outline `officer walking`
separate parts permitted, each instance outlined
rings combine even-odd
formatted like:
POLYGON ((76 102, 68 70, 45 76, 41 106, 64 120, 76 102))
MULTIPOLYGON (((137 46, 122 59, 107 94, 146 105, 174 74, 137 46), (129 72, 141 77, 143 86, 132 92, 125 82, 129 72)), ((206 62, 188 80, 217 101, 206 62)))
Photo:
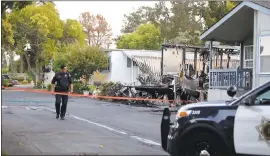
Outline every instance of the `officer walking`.
MULTIPOLYGON (((51 85, 51 93, 58 92, 68 93, 69 89, 71 94, 73 92, 73 88, 71 76, 67 71, 67 69, 65 65, 62 65, 61 67, 61 71, 55 74, 55 75, 52 80, 51 85), (55 84, 56 81, 56 86, 55 84)), ((56 118, 58 119, 60 114, 60 116, 63 121, 65 116, 67 105, 68 99, 68 95, 55 94, 56 100, 55 104, 56 112, 56 118), (61 112, 60 110, 60 106, 62 100, 61 112)))

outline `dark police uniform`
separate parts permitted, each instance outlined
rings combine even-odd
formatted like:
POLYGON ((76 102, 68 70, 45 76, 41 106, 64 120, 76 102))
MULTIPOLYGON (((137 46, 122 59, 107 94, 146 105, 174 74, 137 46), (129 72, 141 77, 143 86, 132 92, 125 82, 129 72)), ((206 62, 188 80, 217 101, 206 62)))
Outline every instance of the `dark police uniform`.
MULTIPOLYGON (((57 72, 53 78, 51 83, 53 84, 58 83, 55 86, 55 92, 68 92, 69 90, 69 85, 73 83, 72 82, 71 75, 69 73, 65 72, 59 72, 58 74, 57 72)), ((57 94, 55 95, 56 99, 55 105, 56 111, 56 113, 62 117, 64 117, 66 112, 67 105, 68 99, 68 95, 61 95, 57 94), (60 110, 60 105, 62 99, 61 113, 60 110)))

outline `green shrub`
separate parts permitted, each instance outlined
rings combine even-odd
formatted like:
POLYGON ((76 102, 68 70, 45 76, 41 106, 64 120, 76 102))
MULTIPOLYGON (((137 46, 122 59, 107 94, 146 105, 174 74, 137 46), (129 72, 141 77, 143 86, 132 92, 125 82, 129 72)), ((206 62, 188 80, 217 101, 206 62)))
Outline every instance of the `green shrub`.
POLYGON ((89 85, 89 92, 92 93, 93 93, 96 87, 94 86, 96 85, 89 85))
POLYGON ((26 84, 30 83, 26 80, 21 81, 22 84, 26 84))
POLYGON ((2 85, 2 86, 7 87, 8 87, 9 83, 10 85, 10 80, 6 79, 2 79, 2 83, 1 81, 2 85))
MULTIPOLYGON (((24 76, 16 76, 14 77, 10 77, 10 79, 19 81, 20 82, 24 81, 24 76)), ((32 78, 28 76, 26 76, 26 79, 28 82, 32 81, 32 78)))
POLYGON ((20 82, 24 81, 24 77, 22 76, 19 76, 15 77, 9 77, 13 80, 16 80, 20 82))
POLYGON ((87 85, 82 84, 80 87, 80 90, 85 91, 89 91, 89 86, 87 85))
POLYGON ((78 83, 73 83, 73 92, 78 94, 82 94, 83 92, 81 89, 81 87, 84 85, 82 83, 76 82, 78 83))
POLYGON ((37 82, 35 86, 34 85, 34 89, 42 89, 42 85, 43 85, 43 89, 46 88, 45 84, 42 84, 42 82, 37 82))
POLYGON ((47 88, 48 91, 51 91, 51 84, 48 84, 46 88, 47 88))
POLYGON ((7 74, 8 72, 8 68, 1 68, 2 74, 7 74))

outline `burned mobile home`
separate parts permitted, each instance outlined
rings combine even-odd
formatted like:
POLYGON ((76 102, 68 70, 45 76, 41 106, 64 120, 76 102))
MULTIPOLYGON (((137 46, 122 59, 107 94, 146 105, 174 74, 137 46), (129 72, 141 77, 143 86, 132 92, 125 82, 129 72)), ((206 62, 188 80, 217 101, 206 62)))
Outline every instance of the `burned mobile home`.
MULTIPOLYGON (((209 48, 204 46, 192 46, 176 44, 163 44, 162 46, 161 59, 153 58, 148 60, 136 57, 131 58, 137 65, 141 72, 137 78, 140 82, 140 85, 133 85, 128 87, 135 87, 138 96, 145 98, 158 99, 163 99, 163 104, 169 104, 169 101, 174 101, 174 103, 178 105, 188 103, 189 100, 193 102, 207 99, 208 82, 209 82, 208 76, 209 68, 209 48)), ((216 46, 212 49, 217 52, 217 54, 221 55, 221 59, 216 58, 216 62, 220 64, 225 64, 226 67, 233 66, 237 66, 239 60, 237 60, 238 51, 237 48, 228 46, 216 46), (223 53, 227 54, 227 59, 222 58, 223 53), (230 59, 231 55, 236 58, 230 59)))

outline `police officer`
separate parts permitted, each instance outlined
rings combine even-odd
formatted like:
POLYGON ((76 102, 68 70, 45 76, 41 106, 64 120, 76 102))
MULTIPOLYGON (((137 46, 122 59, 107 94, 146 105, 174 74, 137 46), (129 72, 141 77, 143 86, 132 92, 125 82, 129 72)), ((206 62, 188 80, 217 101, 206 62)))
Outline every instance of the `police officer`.
MULTIPOLYGON (((67 69, 65 65, 62 65, 61 67, 61 71, 55 74, 55 75, 52 80, 51 85, 51 90, 52 94, 55 92, 59 92, 68 93, 69 89, 71 94, 73 92, 73 88, 71 76, 67 71, 67 69), (55 82, 57 83, 55 86, 55 82)), ((55 94, 56 100, 55 104, 56 112, 56 118, 58 119, 60 114, 60 116, 63 121, 65 116, 67 105, 68 99, 68 95, 55 94), (61 112, 60 109, 60 104, 62 100, 61 112)))

